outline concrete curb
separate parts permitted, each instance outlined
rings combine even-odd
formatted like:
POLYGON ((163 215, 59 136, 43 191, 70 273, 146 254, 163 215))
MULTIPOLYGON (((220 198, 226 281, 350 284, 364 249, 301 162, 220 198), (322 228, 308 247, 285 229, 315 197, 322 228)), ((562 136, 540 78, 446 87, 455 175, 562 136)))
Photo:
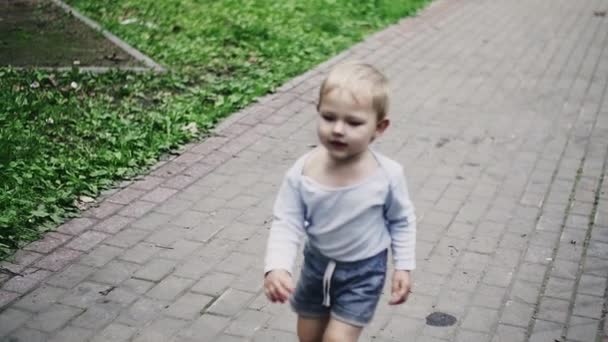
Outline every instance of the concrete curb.
MULTIPOLYGON (((67 4, 60 0, 50 0, 55 4, 78 19, 86 25, 99 32, 116 45, 118 46, 134 58, 143 63, 150 69, 157 72, 166 72, 165 68, 141 52, 131 46, 110 32, 102 28, 98 23, 82 14, 67 4)), ((103 72, 113 69, 137 71, 143 71, 147 70, 146 68, 136 67, 115 67, 111 68, 107 67, 84 67, 79 69, 84 71, 103 72)), ((65 68, 53 68, 53 70, 59 70, 64 69, 71 70, 70 66, 65 68)))

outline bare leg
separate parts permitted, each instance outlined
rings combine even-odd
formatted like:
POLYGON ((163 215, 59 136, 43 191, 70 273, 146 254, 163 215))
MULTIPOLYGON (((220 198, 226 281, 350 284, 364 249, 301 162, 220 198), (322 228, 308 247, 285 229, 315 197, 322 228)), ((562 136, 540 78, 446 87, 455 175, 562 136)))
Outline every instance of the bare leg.
POLYGON ((324 334, 322 342, 354 342, 358 341, 358 339, 363 329, 363 328, 354 326, 332 318, 330 319, 324 334))
POLYGON ((323 335, 327 326, 329 320, 329 316, 324 318, 315 319, 298 316, 297 331, 300 342, 322 342, 323 335))

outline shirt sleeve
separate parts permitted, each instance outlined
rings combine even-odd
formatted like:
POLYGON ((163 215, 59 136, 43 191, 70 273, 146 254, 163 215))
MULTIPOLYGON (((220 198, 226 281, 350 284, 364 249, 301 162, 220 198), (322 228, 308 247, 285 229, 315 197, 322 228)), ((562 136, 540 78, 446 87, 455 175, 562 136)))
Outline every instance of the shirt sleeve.
POLYGON ((385 217, 391 239, 391 246, 395 269, 400 270, 413 270, 416 266, 415 250, 416 238, 416 219, 413 205, 410 199, 405 177, 401 167, 398 174, 396 173, 392 180, 388 198, 385 209, 385 217))
POLYGON ((292 169, 286 176, 280 188, 274 205, 273 214, 273 220, 268 238, 265 262, 264 273, 268 272, 275 269, 283 269, 291 273, 293 269, 301 241, 305 234, 304 226, 305 218, 305 206, 301 199, 299 192, 298 180, 292 169))

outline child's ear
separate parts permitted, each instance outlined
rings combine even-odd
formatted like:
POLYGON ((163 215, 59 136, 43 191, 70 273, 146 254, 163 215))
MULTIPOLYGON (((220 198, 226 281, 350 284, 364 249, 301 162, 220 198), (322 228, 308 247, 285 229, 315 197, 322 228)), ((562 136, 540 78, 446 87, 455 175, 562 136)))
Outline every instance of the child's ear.
POLYGON ((384 118, 377 123, 376 132, 375 137, 379 136, 384 133, 384 131, 388 128, 390 124, 390 120, 388 118, 384 118))

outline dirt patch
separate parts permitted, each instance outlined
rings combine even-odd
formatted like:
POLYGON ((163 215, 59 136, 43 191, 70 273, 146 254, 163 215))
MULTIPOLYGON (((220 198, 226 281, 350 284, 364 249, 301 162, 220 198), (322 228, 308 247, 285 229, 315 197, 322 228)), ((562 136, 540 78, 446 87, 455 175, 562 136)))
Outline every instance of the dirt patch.
POLYGON ((48 0, 1 0, 0 5, 0 66, 9 66, 24 67, 31 66, 54 67, 64 67, 73 65, 114 67, 123 66, 145 66, 141 62, 135 59, 120 48, 108 40, 100 33, 92 29, 48 0))

